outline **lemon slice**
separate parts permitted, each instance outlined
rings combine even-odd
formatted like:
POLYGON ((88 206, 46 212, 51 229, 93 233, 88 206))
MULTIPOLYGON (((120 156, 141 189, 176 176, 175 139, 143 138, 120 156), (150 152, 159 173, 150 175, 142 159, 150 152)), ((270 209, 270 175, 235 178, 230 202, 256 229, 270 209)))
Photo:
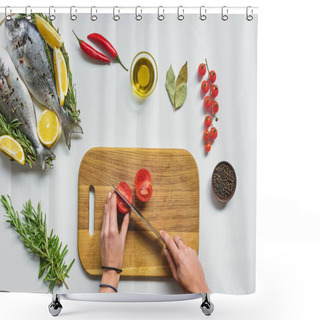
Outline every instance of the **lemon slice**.
POLYGON ((61 132, 61 126, 59 120, 57 116, 54 112, 49 110, 44 110, 41 114, 38 120, 37 129, 37 134, 39 139, 43 145, 49 148, 52 148, 57 141, 60 136, 61 132))
POLYGON ((56 48, 54 48, 53 52, 54 60, 55 78, 56 82, 56 86, 60 102, 60 105, 63 106, 65 97, 67 95, 68 89, 68 80, 67 69, 63 54, 62 53, 60 49, 56 48))
POLYGON ((10 158, 15 160, 21 164, 22 165, 26 164, 25 163, 25 156, 22 148, 20 144, 14 139, 10 136, 8 135, 4 135, 0 137, 0 150, 10 158))
POLYGON ((44 19, 38 15, 36 13, 35 15, 35 19, 36 25, 40 34, 46 42, 52 49, 56 47, 59 48, 63 45, 63 43, 62 39, 55 29, 44 19))

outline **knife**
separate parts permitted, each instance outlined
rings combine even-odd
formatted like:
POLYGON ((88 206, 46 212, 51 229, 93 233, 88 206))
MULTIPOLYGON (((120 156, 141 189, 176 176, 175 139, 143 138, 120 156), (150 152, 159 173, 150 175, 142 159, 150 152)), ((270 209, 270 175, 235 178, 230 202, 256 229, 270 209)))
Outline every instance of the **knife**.
POLYGON ((128 202, 124 196, 109 182, 108 183, 121 198, 139 217, 154 233, 162 242, 166 247, 167 247, 164 241, 158 232, 151 224, 142 214, 141 212, 128 202))

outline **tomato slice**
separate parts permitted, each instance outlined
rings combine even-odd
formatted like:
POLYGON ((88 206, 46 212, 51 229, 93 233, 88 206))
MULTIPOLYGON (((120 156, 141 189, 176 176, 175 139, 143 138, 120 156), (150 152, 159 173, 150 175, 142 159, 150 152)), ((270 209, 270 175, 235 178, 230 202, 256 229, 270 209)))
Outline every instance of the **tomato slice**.
MULTIPOLYGON (((120 183, 117 188, 117 189, 125 198, 131 205, 132 203, 133 197, 131 188, 130 187, 126 182, 120 182, 120 183)), ((118 194, 117 196, 117 208, 119 212, 124 214, 130 211, 130 208, 125 202, 118 194)))
POLYGON ((135 179, 135 188, 136 194, 139 200, 143 202, 146 202, 151 198, 152 194, 152 187, 151 176, 150 172, 146 169, 140 169, 137 173, 135 179))

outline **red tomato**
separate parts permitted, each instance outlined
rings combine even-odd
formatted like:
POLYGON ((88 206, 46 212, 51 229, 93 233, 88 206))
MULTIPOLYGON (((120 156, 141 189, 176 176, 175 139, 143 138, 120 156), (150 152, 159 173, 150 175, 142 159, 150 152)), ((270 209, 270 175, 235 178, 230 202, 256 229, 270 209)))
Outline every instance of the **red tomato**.
POLYGON ((205 119, 204 123, 206 128, 210 127, 210 126, 212 122, 212 120, 210 116, 206 116, 205 119))
POLYGON ((206 96, 204 99, 204 105, 205 109, 210 110, 212 105, 212 100, 210 96, 206 96))
POLYGON ((203 77, 205 75, 206 71, 206 65, 203 63, 201 63, 198 68, 198 72, 201 77, 203 77))
POLYGON ((210 131, 211 137, 214 141, 217 137, 218 133, 216 128, 214 127, 212 127, 210 131))
POLYGON ((136 194, 139 200, 143 202, 146 202, 151 198, 152 194, 152 188, 151 175, 147 169, 140 169, 137 173, 135 179, 135 188, 136 194))
POLYGON ((206 141, 205 148, 206 152, 209 152, 211 149, 211 145, 209 141, 207 143, 206 141))
POLYGON ((204 80, 201 85, 201 89, 204 94, 205 94, 207 93, 209 89, 209 85, 208 81, 204 80))
MULTIPOLYGON (((117 189, 125 198, 131 205, 132 203, 133 197, 131 189, 127 183, 126 182, 122 182, 118 185, 117 189)), ((126 213, 130 211, 130 208, 121 197, 117 195, 117 207, 118 211, 125 214, 126 213)))
POLYGON ((216 81, 216 74, 212 69, 209 73, 210 81, 211 85, 212 84, 216 81))
POLYGON ((215 114, 219 111, 219 103, 218 105, 217 101, 213 101, 212 111, 214 115, 215 114))
POLYGON ((203 138, 204 142, 207 142, 209 140, 210 136, 210 134, 208 130, 205 130, 203 134, 203 138))
POLYGON ((213 85, 215 84, 211 85, 211 89, 212 97, 214 100, 218 94, 219 91, 217 85, 213 85))

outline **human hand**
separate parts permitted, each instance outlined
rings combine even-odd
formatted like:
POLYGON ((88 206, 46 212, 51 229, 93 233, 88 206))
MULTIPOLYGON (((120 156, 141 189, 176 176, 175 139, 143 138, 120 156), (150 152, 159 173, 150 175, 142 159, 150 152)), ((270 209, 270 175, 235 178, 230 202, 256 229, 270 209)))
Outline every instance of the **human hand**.
MULTIPOLYGON (((107 202, 104 206, 104 212, 100 239, 101 255, 101 260, 102 266, 112 267, 120 269, 122 268, 124 250, 129 221, 130 217, 129 213, 125 214, 123 220, 120 231, 119 230, 117 218, 117 196, 114 192, 109 194, 107 202)), ((113 270, 103 270, 103 273, 101 283, 111 285, 117 288, 120 277, 120 274, 113 270)), ((110 288, 100 288, 100 292, 115 292, 110 288)))
POLYGON ((181 238, 177 235, 172 239, 169 234, 165 231, 161 229, 160 234, 166 244, 168 249, 164 249, 164 253, 166 257, 174 278, 184 291, 186 293, 209 293, 210 291, 207 285, 204 274, 203 269, 198 258, 195 250, 184 244, 181 238))

